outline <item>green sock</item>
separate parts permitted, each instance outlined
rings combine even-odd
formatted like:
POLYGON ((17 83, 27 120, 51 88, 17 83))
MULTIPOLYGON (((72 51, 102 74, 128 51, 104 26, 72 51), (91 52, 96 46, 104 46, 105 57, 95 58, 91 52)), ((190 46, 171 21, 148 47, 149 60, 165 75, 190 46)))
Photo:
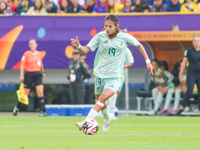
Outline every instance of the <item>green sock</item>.
POLYGON ((178 88, 177 90, 176 88, 175 95, 175 100, 173 109, 178 110, 178 107, 180 103, 181 94, 181 90, 178 88))
POLYGON ((161 104, 163 100, 163 94, 160 92, 158 92, 158 94, 154 108, 155 111, 157 111, 161 104))
POLYGON ((168 109, 171 102, 173 93, 174 93, 174 89, 172 88, 168 90, 165 103, 164 109, 168 109))

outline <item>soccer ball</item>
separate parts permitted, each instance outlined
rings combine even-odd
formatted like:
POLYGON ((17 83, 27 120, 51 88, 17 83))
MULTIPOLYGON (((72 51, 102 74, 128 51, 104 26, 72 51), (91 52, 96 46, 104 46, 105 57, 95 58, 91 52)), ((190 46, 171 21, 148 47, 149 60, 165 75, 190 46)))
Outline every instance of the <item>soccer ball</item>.
POLYGON ((93 135, 97 133, 98 131, 99 126, 97 121, 93 119, 87 119, 83 122, 82 129, 84 134, 89 135, 93 135))

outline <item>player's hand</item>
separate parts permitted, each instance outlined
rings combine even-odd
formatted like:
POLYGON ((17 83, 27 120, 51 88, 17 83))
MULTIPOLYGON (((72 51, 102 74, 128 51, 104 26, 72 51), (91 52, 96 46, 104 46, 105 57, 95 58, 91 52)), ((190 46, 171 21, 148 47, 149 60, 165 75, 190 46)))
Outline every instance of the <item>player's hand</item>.
POLYGON ((80 43, 77 36, 76 35, 76 39, 71 39, 71 45, 75 47, 78 47, 80 43))
POLYGON ((179 74, 179 79, 180 83, 181 83, 183 79, 183 75, 181 74, 179 74))
POLYGON ((150 69, 150 73, 149 74, 153 75, 153 65, 152 67, 151 63, 148 63, 146 66, 149 71, 150 69))
POLYGON ((20 75, 20 76, 19 78, 22 84, 24 81, 24 75, 20 75))
POLYGON ((44 73, 42 73, 43 80, 45 77, 46 79, 46 74, 44 73))

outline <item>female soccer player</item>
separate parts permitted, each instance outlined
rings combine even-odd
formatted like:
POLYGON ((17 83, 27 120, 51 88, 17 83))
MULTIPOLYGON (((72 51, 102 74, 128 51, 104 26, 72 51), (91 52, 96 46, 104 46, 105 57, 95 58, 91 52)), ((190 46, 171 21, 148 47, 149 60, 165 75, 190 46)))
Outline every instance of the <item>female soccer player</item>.
MULTIPOLYGON (((42 60, 42 53, 36 50, 36 49, 38 45, 35 39, 31 39, 29 42, 29 44, 30 50, 26 51, 23 55, 20 68, 20 81, 24 83, 25 91, 25 95, 29 95, 31 89, 33 84, 34 84, 38 98, 39 102, 39 116, 44 116, 45 114, 43 113, 44 99, 44 94, 43 89, 44 89, 42 80, 42 76, 44 79, 46 76, 44 72, 44 70, 42 60), (24 72, 25 69, 25 74, 24 72)), ((18 102, 17 106, 14 107, 13 114, 15 116, 17 116, 17 113, 19 109, 20 102, 18 102)))
MULTIPOLYGON (((105 17, 104 28, 105 30, 101 32, 94 36, 92 40, 85 46, 81 46, 77 37, 75 39, 71 39, 71 44, 83 53, 87 54, 90 50, 93 51, 98 47, 98 49, 95 57, 94 66, 94 74, 96 77, 95 90, 95 94, 97 102, 94 106, 90 111, 86 119, 94 119, 97 115, 100 110, 106 119, 103 126, 103 132, 107 132, 110 126, 110 122, 112 118, 112 114, 109 114, 106 102, 106 100, 115 94, 119 88, 123 72, 124 61, 125 57, 125 51, 126 47, 130 44, 137 47, 140 51, 146 61, 147 67, 150 71, 150 73, 153 73, 153 68, 151 64, 146 52, 143 46, 132 36, 126 33, 122 32, 119 28, 119 21, 117 16, 112 14, 105 17)), ((82 123, 78 123, 76 124, 81 132, 82 127, 82 123)))
MULTIPOLYGON (((198 94, 200 90, 200 54, 200 37, 198 36, 194 36, 193 41, 193 47, 189 48, 185 51, 183 60, 181 64, 179 76, 180 83, 183 79, 183 72, 186 66, 186 64, 189 60, 189 65, 187 69, 187 91, 184 97, 183 101, 179 110, 176 115, 180 116, 184 109, 188 103, 189 99, 191 96, 193 92, 194 85, 196 82, 198 90, 198 94)), ((198 95, 198 102, 199 116, 200 114, 200 95, 199 93, 198 95)))

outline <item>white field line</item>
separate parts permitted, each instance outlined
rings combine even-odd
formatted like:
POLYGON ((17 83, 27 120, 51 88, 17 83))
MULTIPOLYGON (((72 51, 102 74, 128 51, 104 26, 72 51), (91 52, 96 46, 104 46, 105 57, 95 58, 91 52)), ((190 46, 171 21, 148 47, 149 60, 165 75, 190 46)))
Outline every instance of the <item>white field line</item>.
MULTIPOLYGON (((144 127, 153 126, 171 126, 169 127, 174 126, 200 126, 200 124, 112 124, 112 126, 116 127, 120 126, 125 127, 142 126, 144 127)), ((5 127, 3 128, 21 127, 35 127, 39 126, 44 127, 70 127, 75 126, 74 124, 58 125, 49 125, 49 124, 47 125, 43 124, 45 125, 40 125, 33 124, 29 125, 0 125, 0 129, 1 128, 5 127)))

